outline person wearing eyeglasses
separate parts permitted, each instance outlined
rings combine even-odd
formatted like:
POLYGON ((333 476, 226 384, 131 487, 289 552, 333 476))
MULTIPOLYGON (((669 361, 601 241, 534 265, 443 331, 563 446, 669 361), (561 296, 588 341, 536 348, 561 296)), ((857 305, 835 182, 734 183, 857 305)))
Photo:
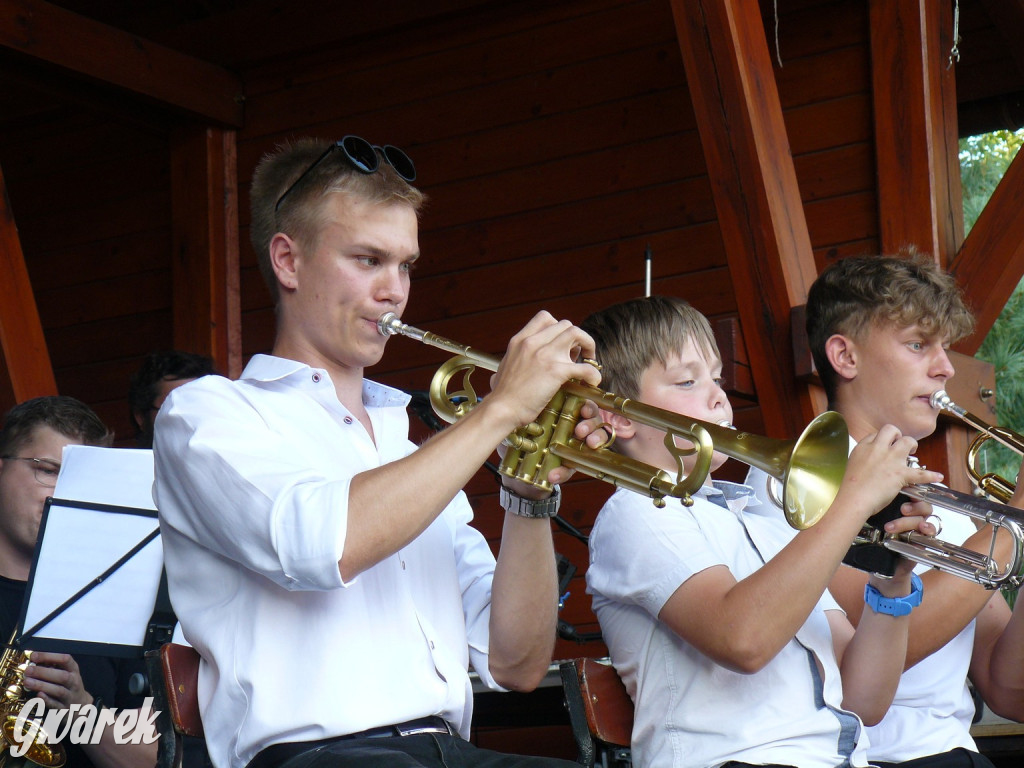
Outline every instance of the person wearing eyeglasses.
MULTIPOLYGON (((61 466, 63 448, 69 445, 111 446, 113 435, 86 403, 64 395, 33 398, 9 410, 0 429, 0 635, 5 643, 12 637, 19 620, 46 499, 52 495, 61 466)), ((129 693, 129 678, 144 670, 141 660, 117 659, 91 655, 33 652, 24 677, 27 700, 39 696, 47 709, 66 709, 74 705, 137 710, 143 703, 143 698, 129 693)), ((84 737, 64 739, 68 768, 152 768, 156 758, 156 733, 151 733, 152 743, 118 744, 114 728, 104 727, 97 743, 80 743, 92 737, 84 726, 75 726, 68 732, 84 737)))
MULTIPOLYGON (((474 511, 461 489, 511 431, 532 421, 568 378, 599 384, 600 374, 576 356, 592 357, 592 339, 570 323, 540 311, 511 340, 488 395, 466 416, 418 448, 408 440, 407 394, 365 379, 364 370, 381 360, 387 338, 378 331, 378 318, 390 311, 401 317, 409 298, 411 272, 420 257, 417 219, 425 196, 414 186, 414 164, 403 151, 349 136, 335 143, 299 140, 264 157, 255 171, 251 192, 251 234, 261 270, 276 303, 277 331, 271 355, 254 355, 238 382, 211 375, 170 393, 156 420, 154 497, 159 510, 170 592, 185 638, 200 652, 200 706, 212 763, 218 768, 305 768, 311 766, 574 766, 551 758, 506 755, 474 747, 468 740, 472 711, 471 667, 488 687, 530 691, 550 667, 557 616, 557 579, 549 519, 558 509, 559 496, 505 477, 499 498, 505 511, 498 559, 471 523, 474 511)), ((596 408, 591 403, 575 434, 595 445, 604 440, 596 408)), ((560 467, 548 476, 556 484, 568 479, 569 471, 560 467)))

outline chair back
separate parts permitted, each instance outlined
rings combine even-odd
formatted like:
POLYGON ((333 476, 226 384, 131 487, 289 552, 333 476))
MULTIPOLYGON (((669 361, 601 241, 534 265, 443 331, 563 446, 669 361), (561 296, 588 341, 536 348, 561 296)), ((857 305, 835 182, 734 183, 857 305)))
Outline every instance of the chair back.
POLYGON ((200 656, 192 647, 173 643, 166 643, 157 650, 146 652, 147 670, 155 707, 158 712, 157 722, 160 732, 158 751, 157 768, 181 768, 183 756, 183 736, 189 736, 203 739, 204 729, 200 718, 197 691, 200 656))
POLYGON ((631 764, 629 748, 634 715, 633 703, 615 669, 609 664, 590 658, 579 658, 563 662, 559 665, 568 712, 578 751, 577 763, 587 766, 616 766, 622 768, 631 764))

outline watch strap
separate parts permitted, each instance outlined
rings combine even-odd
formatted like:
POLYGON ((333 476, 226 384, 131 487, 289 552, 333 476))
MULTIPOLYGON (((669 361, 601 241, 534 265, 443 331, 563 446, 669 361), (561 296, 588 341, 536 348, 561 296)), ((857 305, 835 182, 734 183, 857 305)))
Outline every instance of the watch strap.
POLYGON ((560 504, 560 489, 556 484, 550 497, 539 500, 528 499, 519 495, 502 485, 499 494, 499 503, 505 511, 521 517, 534 518, 549 518, 557 515, 560 504))
POLYGON ((923 584, 920 577, 916 573, 911 576, 912 589, 909 595, 898 597, 885 597, 871 584, 865 585, 864 599, 866 604, 877 613, 895 616, 904 616, 910 614, 913 609, 922 603, 923 591, 923 584))

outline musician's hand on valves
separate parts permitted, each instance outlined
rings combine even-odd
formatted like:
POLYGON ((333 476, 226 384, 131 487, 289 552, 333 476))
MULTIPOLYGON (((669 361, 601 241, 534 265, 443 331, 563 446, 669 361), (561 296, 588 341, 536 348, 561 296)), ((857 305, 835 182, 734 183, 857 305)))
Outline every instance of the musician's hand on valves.
MULTIPOLYGON (((841 491, 857 495, 857 507, 863 511, 864 520, 882 509, 898 495, 901 490, 909 485, 940 482, 943 478, 940 473, 909 465, 908 458, 917 450, 917 441, 910 437, 902 435, 895 426, 885 425, 875 433, 862 439, 851 454, 841 491)), ((916 514, 905 523, 901 520, 894 521, 901 530, 906 523, 916 528, 918 523, 914 521, 916 514)))
POLYGON ((558 321, 546 311, 541 311, 531 319, 527 325, 510 340, 507 351, 491 381, 491 395, 484 400, 491 400, 492 407, 500 403, 509 408, 516 427, 532 422, 564 383, 572 378, 596 386, 600 383, 600 373, 594 365, 576 360, 595 357, 595 345, 590 336, 567 320, 558 321))
POLYGON ((887 522, 884 527, 886 533, 896 534, 913 531, 928 536, 937 536, 941 530, 941 519, 933 513, 933 508, 930 503, 918 500, 912 500, 901 505, 900 511, 903 517, 887 522))

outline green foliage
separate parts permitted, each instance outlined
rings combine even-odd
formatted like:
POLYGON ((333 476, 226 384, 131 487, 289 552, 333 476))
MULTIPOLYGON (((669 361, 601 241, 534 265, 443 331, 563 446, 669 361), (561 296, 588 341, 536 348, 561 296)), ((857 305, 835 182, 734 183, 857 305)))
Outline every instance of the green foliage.
POLYGON ((959 154, 963 195, 965 230, 969 232, 1024 140, 1024 129, 1013 132, 1002 130, 963 139, 959 141, 959 154))

